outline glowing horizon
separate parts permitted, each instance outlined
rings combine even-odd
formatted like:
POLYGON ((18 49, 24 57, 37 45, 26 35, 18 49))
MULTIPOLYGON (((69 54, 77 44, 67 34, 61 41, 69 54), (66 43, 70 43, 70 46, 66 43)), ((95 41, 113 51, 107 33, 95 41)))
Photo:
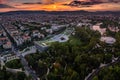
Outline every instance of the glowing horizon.
MULTIPOLYGON (((55 1, 49 0, 33 0, 35 1, 26 0, 22 1, 24 0, 0 0, 0 3, 6 6, 7 5, 10 7, 5 7, 4 9, 2 5, 2 9, 0 6, 0 12, 14 11, 23 10, 33 10, 31 11, 35 10, 39 10, 50 11, 72 11, 79 10, 94 11, 120 11, 120 2, 116 3, 114 2, 110 2, 98 4, 92 5, 88 7, 84 6, 79 7, 73 6, 64 5, 64 4, 68 4, 72 1, 74 0, 58 0, 60 1, 54 0, 55 1)), ((87 0, 83 0, 85 1, 87 0)), ((105 1, 107 0, 103 0, 105 1)))

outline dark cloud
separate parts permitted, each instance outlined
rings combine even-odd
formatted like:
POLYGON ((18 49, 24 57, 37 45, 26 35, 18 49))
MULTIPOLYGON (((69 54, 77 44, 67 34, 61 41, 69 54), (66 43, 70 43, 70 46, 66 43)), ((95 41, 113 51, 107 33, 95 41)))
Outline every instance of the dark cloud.
POLYGON ((4 4, 0 4, 0 8, 14 8, 14 7, 4 4))
POLYGON ((34 4, 43 4, 41 2, 37 2, 33 3, 27 2, 29 3, 22 3, 25 4, 29 5, 34 4))
POLYGON ((54 0, 42 0, 40 1, 44 4, 52 4, 56 1, 54 0))
POLYGON ((70 6, 83 7, 89 7, 93 5, 107 3, 114 3, 112 2, 116 3, 120 2, 120 0, 87 0, 83 1, 79 0, 74 0, 68 4, 64 4, 70 6))
MULTIPOLYGON (((84 1, 95 2, 104 2, 102 3, 106 2, 104 3, 115 2, 120 2, 120 0, 86 0, 84 1)), ((81 0, 79 0, 79 1, 80 1, 81 0)))
POLYGON ((70 6, 77 6, 78 7, 83 6, 88 7, 92 5, 99 4, 103 3, 103 2, 95 0, 90 0, 92 1, 73 1, 68 4, 70 6))

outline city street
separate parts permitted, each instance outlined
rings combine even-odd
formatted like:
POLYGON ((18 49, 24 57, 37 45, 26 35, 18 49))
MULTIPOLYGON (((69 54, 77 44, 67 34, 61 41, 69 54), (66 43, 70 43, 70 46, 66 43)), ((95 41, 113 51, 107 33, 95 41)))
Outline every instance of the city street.
MULTIPOLYGON (((19 57, 21 60, 21 62, 24 67, 26 73, 32 76, 33 80, 38 80, 38 78, 34 71, 31 69, 30 68, 28 65, 28 63, 24 57, 23 57, 21 53, 18 52, 18 49, 16 49, 14 43, 12 43, 12 50, 18 57, 19 55, 19 57)), ((3 29, 4 29, 7 34, 8 38, 12 41, 10 42, 14 42, 11 40, 13 40, 9 33, 7 31, 4 26, 1 25, 3 29)))

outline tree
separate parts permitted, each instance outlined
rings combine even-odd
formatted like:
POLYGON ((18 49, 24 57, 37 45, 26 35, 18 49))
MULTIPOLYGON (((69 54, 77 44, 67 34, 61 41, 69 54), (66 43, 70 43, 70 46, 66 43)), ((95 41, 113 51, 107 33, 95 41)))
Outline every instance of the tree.
POLYGON ((17 75, 17 79, 19 80, 23 80, 27 77, 26 76, 24 72, 18 72, 17 75))
POLYGON ((58 79, 55 74, 51 73, 49 73, 48 77, 47 75, 48 79, 49 80, 58 80, 58 79))
POLYGON ((99 76, 95 76, 92 80, 99 80, 98 77, 99 76))
POLYGON ((70 79, 71 80, 80 80, 79 75, 76 71, 73 71, 71 76, 70 79))
POLYGON ((117 49, 120 48, 120 32, 118 32, 118 34, 117 32, 115 36, 116 40, 115 46, 117 49))
POLYGON ((112 54, 105 54, 105 55, 104 59, 105 63, 110 63, 112 60, 112 54))
POLYGON ((92 37, 90 40, 89 44, 85 47, 86 52, 87 51, 91 51, 94 47, 95 49, 95 47, 99 40, 98 38, 92 37))

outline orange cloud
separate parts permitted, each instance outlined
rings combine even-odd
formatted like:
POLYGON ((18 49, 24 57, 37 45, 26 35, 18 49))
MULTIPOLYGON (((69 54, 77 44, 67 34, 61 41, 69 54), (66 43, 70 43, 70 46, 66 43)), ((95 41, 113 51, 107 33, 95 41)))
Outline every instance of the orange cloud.
MULTIPOLYGON (((111 11, 116 10, 120 10, 120 4, 118 3, 109 3, 97 4, 96 6, 96 4, 89 7, 78 7, 72 6, 62 5, 64 4, 68 4, 72 1, 74 0, 54 0, 54 4, 53 5, 53 0, 43 0, 41 1, 45 4, 37 4, 39 3, 35 4, 37 3, 31 4, 33 3, 29 4, 25 4, 16 2, 17 3, 12 2, 14 3, 10 2, 12 3, 7 3, 7 1, 6 4, 7 4, 12 6, 16 8, 12 8, 8 9, 9 8, 5 9, 0 9, 0 12, 9 11, 24 10, 38 10, 53 11, 68 11, 81 10, 94 11, 98 11, 113 10, 111 11)), ((4 1, 5 1, 7 0, 0 0, 0 3, 5 3, 4 1)), ((38 0, 40 1, 42 0, 38 0)))
POLYGON ((0 0, 0 4, 4 2, 6 0, 0 0))

